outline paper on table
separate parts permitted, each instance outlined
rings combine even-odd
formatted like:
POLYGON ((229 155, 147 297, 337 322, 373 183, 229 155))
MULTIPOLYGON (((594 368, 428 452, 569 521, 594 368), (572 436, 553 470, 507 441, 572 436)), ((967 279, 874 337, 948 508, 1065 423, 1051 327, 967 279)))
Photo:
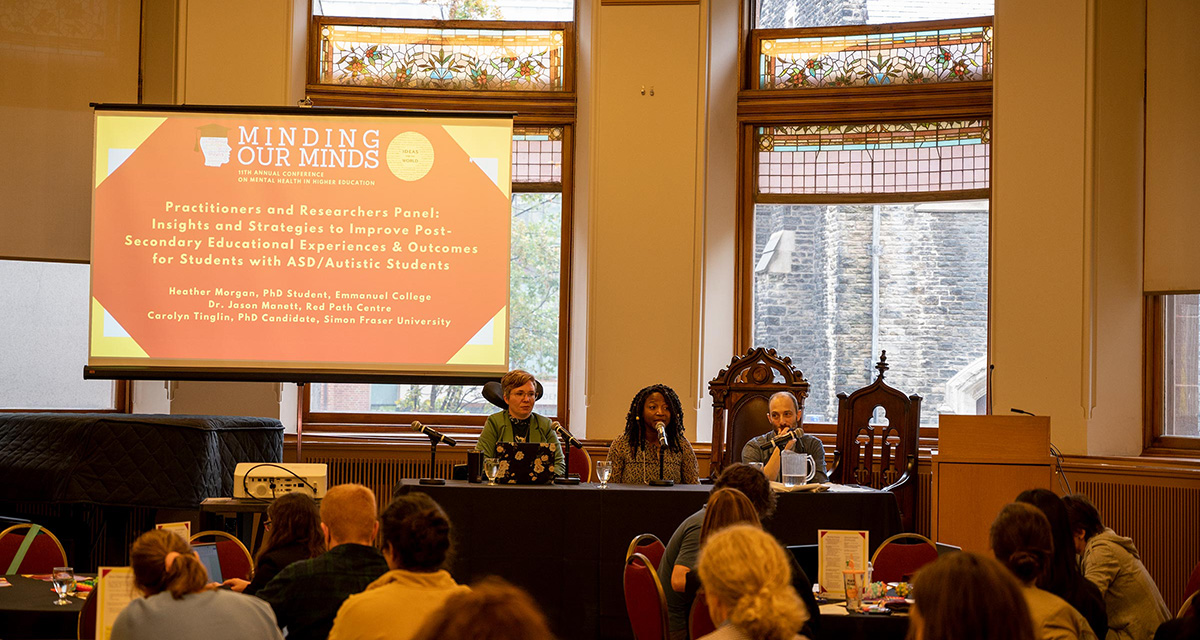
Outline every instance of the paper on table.
POLYGON ((842 571, 849 568, 849 563, 853 561, 853 569, 865 569, 868 561, 868 543, 869 533, 865 531, 833 530, 818 530, 818 565, 819 583, 831 597, 845 598, 845 588, 842 571))
POLYGON ((190 521, 184 521, 182 522, 161 523, 156 524, 156 528, 173 532, 180 536, 184 541, 190 543, 191 533, 191 525, 190 521))
POLYGON ((771 489, 777 492, 822 492, 830 490, 831 484, 813 483, 796 485, 789 487, 777 481, 770 481, 771 489))
POLYGON ((115 620, 124 609, 137 595, 132 568, 128 567, 99 567, 97 579, 98 594, 99 598, 96 609, 96 640, 109 640, 115 620))

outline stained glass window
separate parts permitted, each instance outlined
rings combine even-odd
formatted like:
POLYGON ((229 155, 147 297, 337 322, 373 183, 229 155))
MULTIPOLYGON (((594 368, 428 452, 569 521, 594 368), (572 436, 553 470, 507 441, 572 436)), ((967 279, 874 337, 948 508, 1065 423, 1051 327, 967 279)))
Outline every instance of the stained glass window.
POLYGON ((985 121, 815 126, 777 126, 756 128, 758 160, 757 185, 759 194, 878 194, 968 191, 989 188, 990 142, 990 123, 985 121))
POLYGON ((562 183, 562 173, 563 127, 519 127, 514 129, 513 142, 513 183, 562 183))
POLYGON ((992 76, 992 46, 993 30, 990 17, 974 20, 974 25, 926 30, 889 32, 875 27, 850 28, 837 35, 805 35, 795 32, 786 36, 756 37, 759 60, 759 89, 811 89, 816 88, 939 83, 990 80, 992 76))
POLYGON ((318 82, 325 84, 421 89, 532 91, 563 91, 564 87, 565 28, 516 28, 490 29, 340 24, 334 19, 322 19, 319 25, 318 82))

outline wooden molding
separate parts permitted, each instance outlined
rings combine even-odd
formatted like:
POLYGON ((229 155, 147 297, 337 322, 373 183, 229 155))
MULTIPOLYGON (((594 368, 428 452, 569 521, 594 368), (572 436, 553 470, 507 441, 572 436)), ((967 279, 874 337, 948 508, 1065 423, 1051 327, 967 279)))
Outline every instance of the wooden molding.
POLYGON ((922 122, 929 121, 990 119, 992 111, 993 82, 989 80, 946 84, 773 90, 741 90, 738 96, 738 121, 760 125, 775 124, 845 124, 887 122, 922 122))
POLYGON ((659 5, 698 5, 700 0, 601 0, 601 6, 636 6, 659 5))

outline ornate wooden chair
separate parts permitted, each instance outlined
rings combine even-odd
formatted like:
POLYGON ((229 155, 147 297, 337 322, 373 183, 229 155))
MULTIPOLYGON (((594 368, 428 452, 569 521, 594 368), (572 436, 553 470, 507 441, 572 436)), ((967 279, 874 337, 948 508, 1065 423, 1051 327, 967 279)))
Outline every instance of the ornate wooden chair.
POLYGON ((884 350, 875 368, 879 371, 876 381, 848 395, 839 392, 837 445, 830 477, 835 483, 868 486, 895 493, 901 513, 903 531, 915 531, 915 516, 919 480, 917 466, 921 397, 916 395, 907 396, 884 382, 884 374, 889 368, 884 350), (875 416, 878 408, 883 408, 884 416, 875 416))
POLYGON ((772 429, 767 417, 769 397, 778 391, 789 391, 795 396, 802 412, 810 386, 801 371, 793 367, 789 357, 779 357, 775 350, 758 347, 748 350, 746 354, 736 357, 709 382, 709 389, 714 409, 712 455, 709 477, 716 477, 725 466, 741 460, 741 451, 747 441, 772 429))

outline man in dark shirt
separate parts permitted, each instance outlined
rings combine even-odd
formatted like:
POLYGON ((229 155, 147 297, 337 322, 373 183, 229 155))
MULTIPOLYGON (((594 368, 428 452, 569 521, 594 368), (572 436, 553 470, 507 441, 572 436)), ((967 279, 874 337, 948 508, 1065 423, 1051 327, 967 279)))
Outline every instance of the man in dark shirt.
POLYGON ((769 478, 777 481, 781 479, 781 452, 785 450, 809 454, 813 460, 815 471, 812 482, 821 483, 829 482, 826 472, 824 446, 817 437, 805 433, 801 427, 803 416, 799 403, 791 392, 782 391, 774 394, 769 398, 768 419, 775 430, 749 440, 744 446, 741 454, 743 463, 763 463, 763 472, 769 478), (789 437, 778 444, 773 441, 786 433, 789 437))
POLYGON ((369 488, 358 484, 344 484, 330 488, 320 505, 323 530, 328 551, 320 556, 288 565, 256 595, 271 604, 281 629, 286 627, 288 640, 326 640, 341 604, 348 596, 364 591, 367 586, 389 570, 385 559, 373 545, 378 529, 375 496, 369 488))

